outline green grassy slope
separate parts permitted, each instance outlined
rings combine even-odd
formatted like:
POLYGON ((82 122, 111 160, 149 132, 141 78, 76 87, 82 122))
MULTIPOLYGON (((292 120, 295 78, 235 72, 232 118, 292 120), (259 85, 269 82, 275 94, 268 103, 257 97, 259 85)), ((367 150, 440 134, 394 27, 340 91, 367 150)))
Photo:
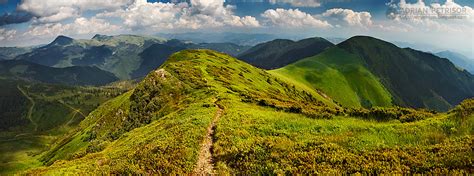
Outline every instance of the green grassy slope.
POLYGON ((42 164, 39 160, 40 154, 46 150, 58 139, 64 134, 73 129, 92 111, 100 104, 111 98, 123 93, 123 91, 114 87, 106 87, 102 88, 90 87, 75 87, 26 82, 25 81, 0 78, 1 91, 0 98, 0 131, 0 175, 16 173, 16 172, 33 167, 41 166, 42 164))
MULTIPOLYGON (((216 120, 215 133, 211 133, 212 143, 213 170, 219 174, 273 174, 356 173, 376 174, 383 173, 468 173, 473 163, 472 139, 474 120, 472 113, 472 103, 467 103, 451 113, 435 115, 414 111, 415 121, 403 123, 394 119, 383 121, 368 120, 361 117, 347 117, 349 109, 341 109, 313 91, 307 91, 308 86, 300 84, 293 84, 254 67, 223 54, 207 50, 187 50, 176 53, 159 69, 150 73, 136 88, 102 105, 81 122, 80 128, 71 132, 40 156, 41 161, 49 166, 40 167, 27 171, 27 173, 53 175, 78 174, 192 174, 200 155, 201 142, 207 135, 207 128, 216 120), (223 110, 222 116, 215 116, 219 109, 223 110)), ((379 117, 402 114, 407 110, 399 109, 393 112, 381 110, 370 112, 379 117)))
POLYGON ((354 55, 348 53, 341 49, 333 47, 316 56, 304 59, 279 69, 270 71, 270 73, 286 78, 295 82, 300 82, 314 89, 320 90, 344 106, 351 107, 368 107, 377 106, 388 107, 392 105, 391 95, 374 75, 369 70, 365 68, 363 60, 354 55))
POLYGON ((449 60, 438 57, 432 54, 419 51, 408 48, 404 49, 398 47, 392 44, 375 38, 364 36, 355 36, 337 45, 340 48, 363 59, 368 69, 379 78, 383 85, 389 90, 393 97, 394 103, 398 105, 419 108, 427 108, 442 111, 446 111, 467 98, 474 97, 474 76, 466 71, 462 71, 455 67, 449 60))

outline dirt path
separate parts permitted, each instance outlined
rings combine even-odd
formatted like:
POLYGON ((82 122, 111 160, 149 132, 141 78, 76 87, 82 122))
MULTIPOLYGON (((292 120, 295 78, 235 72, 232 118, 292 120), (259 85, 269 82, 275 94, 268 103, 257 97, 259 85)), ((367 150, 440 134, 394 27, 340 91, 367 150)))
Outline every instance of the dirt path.
POLYGON ((66 125, 71 123, 74 119, 74 117, 78 114, 79 114, 84 118, 86 118, 86 115, 81 112, 80 109, 75 108, 67 104, 63 101, 62 100, 58 100, 58 102, 62 104, 73 111, 73 113, 74 113, 69 121, 65 123, 66 125))
POLYGON ((208 126, 206 135, 204 140, 202 141, 197 163, 195 168, 193 171, 193 175, 212 175, 213 173, 213 167, 214 167, 212 159, 212 151, 213 140, 212 138, 214 134, 214 129, 217 122, 222 115, 223 113, 223 108, 222 108, 217 105, 216 106, 218 109, 214 118, 209 126, 208 126))
POLYGON ((32 103, 31 107, 30 107, 28 112, 27 117, 34 126, 34 130, 37 131, 38 125, 32 118, 32 114, 35 106, 35 101, 29 96, 28 95, 26 91, 22 89, 19 85, 17 85, 18 91, 19 89, 21 93, 32 103))

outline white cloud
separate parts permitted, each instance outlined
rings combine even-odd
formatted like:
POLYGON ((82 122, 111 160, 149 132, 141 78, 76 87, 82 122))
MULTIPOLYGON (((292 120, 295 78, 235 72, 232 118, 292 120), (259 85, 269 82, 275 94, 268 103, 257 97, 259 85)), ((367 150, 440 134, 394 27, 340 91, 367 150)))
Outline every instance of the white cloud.
POLYGON ((224 6, 224 0, 191 0, 191 4, 185 3, 181 3, 177 4, 156 2, 152 3, 145 0, 136 0, 133 4, 124 10, 120 10, 98 14, 99 17, 118 17, 122 19, 125 25, 135 30, 146 29, 162 30, 177 29, 196 29, 222 27, 256 27, 260 26, 259 22, 253 17, 249 16, 240 17, 233 14, 233 6, 224 6))
POLYGON ((15 39, 14 38, 17 32, 16 30, 9 30, 1 28, 0 29, 0 41, 15 39))
POLYGON ((330 9, 323 13, 322 15, 327 18, 331 18, 337 20, 335 21, 339 21, 341 20, 346 24, 350 26, 368 27, 372 26, 373 23, 371 19, 371 14, 368 12, 356 12, 350 9, 333 8, 335 9, 330 9))
POLYGON ((47 37, 54 36, 62 34, 63 35, 74 35, 89 34, 98 33, 111 32, 116 31, 120 29, 120 27, 109 23, 102 19, 94 18, 89 19, 81 17, 76 19, 73 23, 66 24, 56 23, 50 23, 32 26, 22 35, 25 37, 47 37))
POLYGON ((468 27, 470 22, 471 26, 474 22, 474 12, 472 8, 468 6, 462 6, 454 2, 454 0, 448 0, 443 4, 437 3, 427 4, 422 0, 420 0, 415 3, 407 3, 406 0, 401 0, 399 1, 393 0, 386 4, 390 7, 387 17, 391 19, 396 23, 411 27, 410 28, 414 30, 428 32, 436 31, 441 32, 461 32, 468 30, 472 31, 472 27, 468 27))
POLYGON ((290 4, 291 6, 298 7, 320 7, 321 5, 321 1, 319 0, 269 0, 270 3, 275 4, 281 4, 279 3, 290 4))
POLYGON ((287 9, 276 8, 278 9, 269 9, 260 15, 266 20, 269 25, 282 27, 285 28, 326 28, 333 26, 326 21, 320 20, 313 16, 307 13, 301 11, 297 9, 291 9, 285 10, 287 9))
POLYGON ((40 0, 42 1, 34 0, 23 0, 18 7, 19 10, 26 11, 32 14, 37 17, 36 22, 40 23, 44 23, 57 22, 70 18, 74 17, 78 17, 81 12, 92 10, 112 10, 120 8, 127 5, 131 3, 131 0, 40 0))

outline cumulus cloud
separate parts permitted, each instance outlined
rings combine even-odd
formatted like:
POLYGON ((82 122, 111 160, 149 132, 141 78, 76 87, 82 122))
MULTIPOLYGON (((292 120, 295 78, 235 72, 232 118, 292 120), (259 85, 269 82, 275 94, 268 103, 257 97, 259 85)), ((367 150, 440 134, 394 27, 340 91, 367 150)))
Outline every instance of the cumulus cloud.
POLYGON ((350 9, 349 9, 333 8, 335 9, 330 9, 323 13, 322 15, 327 18, 331 18, 337 21, 341 20, 346 24, 350 26, 352 26, 367 27, 372 26, 373 23, 371 19, 371 14, 368 12, 356 12, 350 9))
POLYGON ((35 22, 41 23, 45 23, 58 22, 70 18, 74 17, 78 17, 82 12, 92 10, 112 10, 120 8, 125 6, 131 3, 131 0, 99 0, 101 1, 93 0, 44 0, 40 1, 34 0, 23 0, 21 4, 18 6, 18 10, 27 12, 32 14, 39 19, 35 22))
POLYGON ((291 9, 285 10, 287 9, 276 8, 278 9, 269 9, 260 15, 266 20, 269 25, 282 27, 285 28, 328 28, 333 26, 326 21, 320 20, 313 16, 307 13, 301 11, 297 9, 291 9))
POLYGON ((195 29, 219 27, 256 27, 260 26, 259 22, 253 17, 249 16, 240 17, 233 14, 233 6, 224 6, 224 0, 193 0, 189 3, 177 3, 179 4, 156 2, 152 3, 145 0, 136 0, 132 5, 125 9, 98 14, 99 17, 119 17, 123 20, 125 25, 135 30, 152 28, 157 30, 164 29, 195 29))
POLYGON ((119 30, 120 28, 119 26, 113 25, 102 19, 94 18, 89 19, 82 17, 76 19, 73 23, 64 24, 58 23, 49 23, 38 25, 33 26, 27 30, 22 36, 37 36, 44 37, 60 35, 60 34, 65 35, 74 35, 87 34, 96 33, 111 32, 119 30))
POLYGON ((290 4, 291 6, 298 7, 320 7, 321 5, 321 1, 319 0, 269 0, 270 3, 275 4, 290 4))
POLYGON ((17 32, 16 30, 9 30, 1 28, 0 29, 0 41, 9 40, 13 39, 15 36, 17 32))

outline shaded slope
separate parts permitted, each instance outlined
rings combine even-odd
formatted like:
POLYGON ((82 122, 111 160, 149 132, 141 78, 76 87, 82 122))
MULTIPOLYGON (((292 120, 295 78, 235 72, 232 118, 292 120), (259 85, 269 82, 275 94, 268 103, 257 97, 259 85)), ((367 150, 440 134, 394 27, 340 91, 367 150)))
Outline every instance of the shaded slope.
POLYGON ((102 70, 96 67, 83 67, 79 66, 63 68, 54 68, 36 64, 25 61, 19 60, 10 60, 6 61, 0 61, 0 75, 5 77, 22 79, 26 80, 43 82, 44 83, 62 84, 71 85, 103 85, 119 80, 113 74, 102 70))
POLYGON ((170 55, 178 51, 184 50, 185 48, 184 47, 167 45, 168 44, 154 44, 149 47, 145 49, 141 54, 140 52, 140 57, 142 61, 138 69, 133 71, 131 75, 132 78, 135 78, 142 77, 160 66, 167 60, 170 55))
POLYGON ((372 74, 365 66, 364 61, 360 58, 336 47, 333 47, 316 56, 304 59, 279 69, 270 71, 272 73, 279 76, 285 77, 296 82, 300 82, 314 89, 320 90, 336 101, 347 107, 362 107, 383 106, 387 107, 392 105, 391 95, 379 81, 377 77, 372 74))
POLYGON ((336 46, 363 59, 370 71, 377 76, 394 97, 394 102, 399 105, 420 108, 426 108, 445 111, 459 103, 463 100, 474 96, 474 79, 472 75, 465 71, 458 70, 449 60, 440 58, 431 54, 418 51, 411 49, 402 49, 390 43, 370 37, 358 36, 349 39, 336 46))
POLYGON ((238 58, 247 62, 257 67, 268 69, 272 69, 279 68, 304 58, 308 57, 313 56, 320 53, 325 49, 334 45, 332 43, 322 38, 309 38, 298 41, 294 41, 282 39, 278 39, 265 43, 259 44, 249 49, 245 52, 239 55, 238 58))

